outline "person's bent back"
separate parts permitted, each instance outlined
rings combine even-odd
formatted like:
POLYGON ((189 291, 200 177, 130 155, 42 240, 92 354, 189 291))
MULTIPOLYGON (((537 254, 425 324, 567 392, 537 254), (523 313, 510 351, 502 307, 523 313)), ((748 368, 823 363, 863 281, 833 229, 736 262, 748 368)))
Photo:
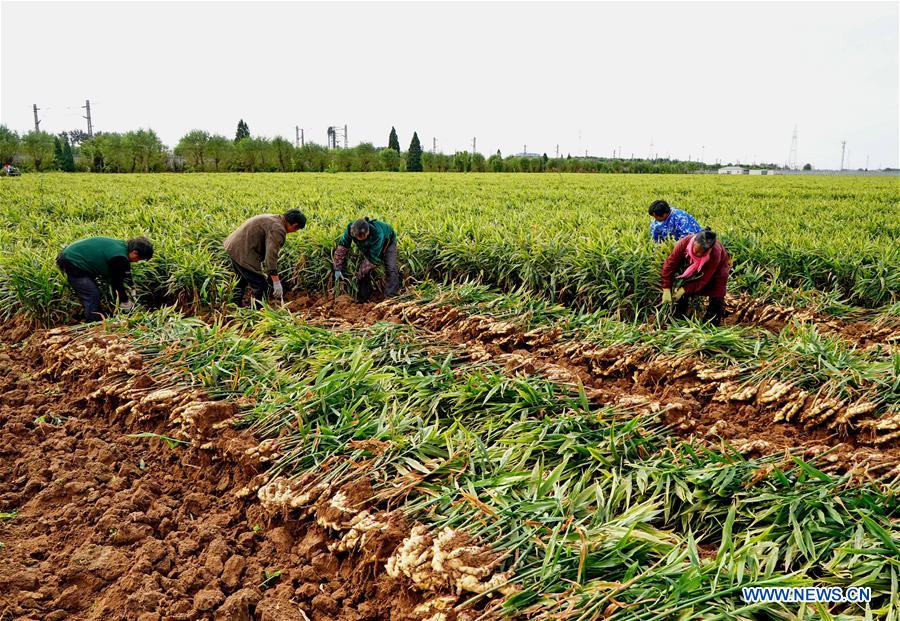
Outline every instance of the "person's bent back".
POLYGON ((306 218, 300 210, 293 209, 281 215, 264 214, 249 218, 225 239, 223 245, 231 260, 233 270, 238 280, 233 299, 234 303, 241 305, 248 285, 251 289, 253 299, 259 301, 266 299, 273 292, 277 298, 283 296, 283 288, 277 268, 279 253, 286 240, 286 235, 305 227, 306 218))
POLYGON ((122 310, 129 311, 134 305, 129 299, 126 283, 131 278, 131 263, 152 258, 154 250, 151 242, 145 237, 138 237, 126 241, 105 237, 93 237, 77 241, 65 247, 57 256, 57 266, 66 276, 69 283, 83 305, 85 320, 90 322, 102 319, 100 311, 101 294, 97 281, 100 277, 112 287, 116 297, 116 303, 122 310))
POLYGON ((665 199, 654 200, 648 208, 648 213, 653 219, 650 225, 650 235, 653 241, 658 243, 668 239, 679 240, 689 235, 699 233, 702 229, 692 215, 680 209, 671 208, 665 199))

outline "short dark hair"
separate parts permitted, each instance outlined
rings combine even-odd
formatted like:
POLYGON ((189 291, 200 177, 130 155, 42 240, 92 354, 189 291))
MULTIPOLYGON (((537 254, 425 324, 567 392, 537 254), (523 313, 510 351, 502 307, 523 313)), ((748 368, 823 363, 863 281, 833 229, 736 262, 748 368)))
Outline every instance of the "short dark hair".
POLYGON ((708 250, 714 246, 717 238, 716 233, 712 231, 708 226, 706 228, 694 235, 694 241, 703 248, 708 250))
POLYGON ((350 227, 350 231, 351 235, 355 237, 365 232, 367 233, 370 227, 369 222, 367 218, 363 218, 357 220, 352 223, 350 227))
POLYGON ((147 260, 151 259, 154 253, 154 248, 152 243, 147 237, 142 236, 127 240, 127 251, 129 252, 136 251, 140 260, 147 260))
POLYGON ((286 222, 291 225, 299 225, 299 228, 305 228, 306 222, 306 218, 304 214, 300 211, 296 209, 292 209, 282 214, 286 222))
POLYGON ((654 216, 662 216, 670 213, 671 209, 666 200, 659 199, 652 202, 649 207, 648 210, 649 215, 654 216))

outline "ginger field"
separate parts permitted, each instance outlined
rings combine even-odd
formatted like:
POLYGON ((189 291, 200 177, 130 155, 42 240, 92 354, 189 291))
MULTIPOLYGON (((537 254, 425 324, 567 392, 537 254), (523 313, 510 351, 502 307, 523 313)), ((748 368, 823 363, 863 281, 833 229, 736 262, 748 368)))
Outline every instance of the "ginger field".
POLYGON ((30 175, 0 181, 0 370, 0 618, 95 619, 546 619, 900 619, 900 185, 892 178, 557 175, 373 174, 30 175), (725 325, 667 319, 659 307, 659 268, 669 247, 650 244, 646 206, 661 197, 715 229, 734 260, 725 325), (62 244, 95 234, 153 239, 155 258, 134 268, 140 309, 93 325, 77 325, 78 305, 53 261, 62 244), (228 305, 233 282, 220 243, 246 216, 303 209, 309 224, 289 239, 280 261, 288 296, 259 311, 228 305), (384 219, 397 229, 404 286, 400 297, 361 305, 331 291, 330 253, 345 223, 365 214, 384 219), (869 602, 765 603, 745 601, 742 588, 773 586, 870 588, 869 602))
POLYGON ((659 196, 692 213, 702 224, 716 230, 736 261, 731 289, 782 302, 813 294, 821 304, 849 304, 869 309, 897 303, 900 286, 900 186, 895 178, 728 177, 677 175, 397 175, 376 173, 337 175, 39 175, 4 180, 0 190, 0 295, 5 313, 24 311, 36 319, 58 320, 62 282, 54 265, 55 251, 75 239, 96 234, 123 236, 146 234, 157 244, 157 255, 137 284, 148 302, 189 298, 210 305, 227 298, 230 277, 220 241, 248 215, 300 207, 310 219, 307 228, 289 240, 287 251, 288 284, 304 290, 327 288, 331 247, 348 221, 367 213, 388 221, 398 230, 402 272, 410 278, 480 282, 507 291, 522 288, 549 300, 624 316, 645 315, 658 300, 658 269, 663 254, 649 242, 647 205, 659 196))

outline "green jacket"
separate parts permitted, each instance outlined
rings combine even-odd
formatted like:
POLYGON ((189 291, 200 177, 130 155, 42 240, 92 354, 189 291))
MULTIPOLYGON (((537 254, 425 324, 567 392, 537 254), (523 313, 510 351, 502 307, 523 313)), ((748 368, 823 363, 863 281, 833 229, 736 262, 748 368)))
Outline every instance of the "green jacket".
POLYGON ((93 237, 74 242, 63 249, 62 254, 69 262, 79 269, 95 277, 99 276, 107 280, 116 280, 121 277, 123 271, 130 271, 130 264, 128 257, 127 242, 106 237, 93 237))
POLYGON ((367 238, 362 241, 355 239, 350 232, 351 225, 348 224, 343 234, 338 241, 338 245, 349 249, 354 242, 363 256, 372 263, 377 264, 382 263, 382 257, 387 246, 392 242, 396 240, 396 234, 391 226, 379 220, 366 218, 370 225, 370 232, 367 238))

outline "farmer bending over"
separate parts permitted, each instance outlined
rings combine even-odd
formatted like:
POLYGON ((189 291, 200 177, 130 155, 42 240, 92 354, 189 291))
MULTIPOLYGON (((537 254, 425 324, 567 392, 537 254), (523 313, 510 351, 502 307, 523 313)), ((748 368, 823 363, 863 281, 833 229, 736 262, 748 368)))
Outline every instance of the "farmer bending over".
POLYGON ((667 238, 671 238, 677 241, 688 235, 699 232, 701 228, 695 219, 688 213, 682 210, 671 208, 665 200, 656 200, 648 206, 649 215, 653 217, 654 221, 650 223, 650 232, 652 240, 657 243, 662 242, 667 238))
POLYGON ((708 296, 711 300, 704 320, 719 325, 724 315, 725 306, 724 302, 730 266, 730 258, 722 244, 716 240, 716 234, 708 228, 698 233, 682 238, 675 246, 663 265, 661 273, 661 283, 664 303, 676 302, 674 316, 680 318, 686 315, 690 298, 697 296, 708 296), (673 293, 673 285, 677 279, 680 283, 673 293))
POLYGON ((126 312, 132 311, 133 303, 129 300, 125 281, 131 279, 131 263, 152 259, 154 250, 151 242, 145 237, 139 237, 125 241, 104 237, 93 237, 77 241, 65 247, 58 255, 56 261, 58 267, 66 276, 70 285, 83 305, 86 322, 99 321, 102 317, 99 311, 101 294, 96 279, 100 277, 110 284, 114 290, 119 308, 126 312))
POLYGON ((286 234, 295 232, 305 227, 306 217, 299 210, 293 209, 281 215, 266 214, 254 216, 247 220, 225 239, 224 247, 231 260, 232 268, 239 279, 234 291, 233 302, 239 306, 243 305, 243 298, 248 285, 251 289, 251 294, 254 301, 261 301, 269 297, 272 293, 279 298, 283 297, 283 288, 277 270, 278 255, 286 240, 286 234), (263 264, 268 276, 263 271, 263 264))
POLYGON ((400 282, 399 276, 396 234, 391 226, 378 220, 366 217, 355 221, 348 225, 338 242, 334 257, 335 283, 343 277, 342 270, 353 241, 364 258, 357 270, 358 290, 358 302, 366 302, 371 294, 371 273, 378 264, 384 264, 387 272, 384 287, 385 297, 391 297, 397 294, 400 282))

